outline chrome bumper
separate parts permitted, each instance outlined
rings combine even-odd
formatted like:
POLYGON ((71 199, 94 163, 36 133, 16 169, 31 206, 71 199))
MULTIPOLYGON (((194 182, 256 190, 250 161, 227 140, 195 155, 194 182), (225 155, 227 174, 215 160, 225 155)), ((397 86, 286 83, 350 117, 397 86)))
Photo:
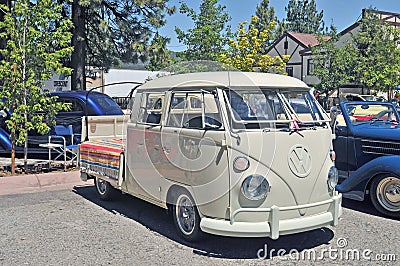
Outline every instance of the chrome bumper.
POLYGON ((336 192, 335 194, 331 199, 319 202, 301 205, 285 207, 272 206, 271 208, 241 208, 235 211, 231 214, 230 221, 226 220, 219 220, 205 217, 201 219, 200 228, 205 232, 218 235, 241 237, 263 237, 268 236, 275 240, 281 235, 291 234, 311 230, 329 225, 337 226, 339 218, 342 214, 342 209, 341 205, 342 199, 342 195, 336 192), (330 204, 328 211, 320 214, 298 218, 284 220, 280 220, 280 212, 301 209, 305 209, 323 205, 330 204), (269 220, 264 222, 236 222, 235 219, 236 215, 245 212, 249 213, 260 212, 269 213, 269 220))

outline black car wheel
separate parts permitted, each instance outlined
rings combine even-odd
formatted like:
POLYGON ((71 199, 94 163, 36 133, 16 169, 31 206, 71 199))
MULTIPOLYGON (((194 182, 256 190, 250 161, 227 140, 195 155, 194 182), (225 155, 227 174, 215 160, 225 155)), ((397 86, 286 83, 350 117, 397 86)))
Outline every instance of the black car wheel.
POLYGON ((201 238, 202 232, 200 228, 200 217, 196 208, 194 200, 188 192, 184 190, 179 190, 178 194, 174 203, 173 208, 172 217, 173 215, 173 221, 177 229, 185 240, 192 242, 199 240, 201 238))
POLYGON ((381 213, 391 217, 400 218, 400 178, 392 174, 387 174, 375 178, 372 183, 370 192, 371 200, 375 208, 381 213))
POLYGON ((112 187, 110 183, 101 179, 97 177, 95 179, 95 183, 96 191, 99 196, 101 200, 111 200, 115 195, 116 191, 114 187, 112 187))

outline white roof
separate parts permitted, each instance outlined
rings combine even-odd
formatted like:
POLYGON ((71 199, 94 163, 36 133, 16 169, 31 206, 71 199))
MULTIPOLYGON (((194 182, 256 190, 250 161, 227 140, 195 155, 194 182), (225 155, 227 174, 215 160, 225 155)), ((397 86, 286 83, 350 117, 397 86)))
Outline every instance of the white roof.
POLYGON ((283 75, 257 72, 202 72, 198 73, 192 73, 164 76, 147 82, 139 87, 140 90, 157 89, 167 89, 179 87, 181 88, 194 87, 213 87, 217 86, 222 87, 236 87, 244 86, 248 87, 277 88, 293 89, 297 88, 309 89, 309 87, 301 80, 291 77, 283 75))

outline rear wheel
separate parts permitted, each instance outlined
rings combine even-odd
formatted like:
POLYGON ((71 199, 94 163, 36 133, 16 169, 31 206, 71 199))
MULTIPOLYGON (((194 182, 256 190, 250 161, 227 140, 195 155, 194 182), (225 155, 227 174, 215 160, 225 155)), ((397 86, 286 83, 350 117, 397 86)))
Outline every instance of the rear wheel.
POLYGON ((95 182, 96 191, 99 196, 101 200, 111 200, 115 195, 116 190, 114 189, 116 188, 112 187, 110 183, 97 177, 96 176, 94 184, 95 182))
POLYGON ((198 240, 201 238, 202 232, 200 228, 200 217, 199 215, 193 199, 189 193, 183 190, 180 190, 177 196, 173 206, 173 210, 172 214, 174 223, 177 229, 180 233, 182 237, 186 240, 193 242, 198 240))
POLYGON ((400 218, 400 178, 392 174, 387 174, 378 177, 374 179, 372 183, 370 192, 371 200, 375 208, 381 213, 391 217, 400 218))

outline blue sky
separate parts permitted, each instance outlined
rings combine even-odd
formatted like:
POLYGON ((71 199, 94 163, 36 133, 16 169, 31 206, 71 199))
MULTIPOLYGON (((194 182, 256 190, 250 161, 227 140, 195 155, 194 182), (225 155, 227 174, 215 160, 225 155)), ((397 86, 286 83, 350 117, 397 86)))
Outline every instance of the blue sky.
MULTIPOLYGON (((339 32, 357 21, 360 17, 363 8, 367 8, 371 6, 379 10, 397 13, 400 13, 400 0, 316 0, 316 3, 318 11, 324 10, 324 21, 327 26, 332 24, 336 26, 339 32)), ((249 21, 250 17, 255 14, 256 7, 262 0, 220 0, 219 3, 225 6, 232 19, 230 23, 232 27, 232 31, 236 31, 240 22, 249 21)), ((192 20, 177 11, 173 16, 167 16, 167 24, 160 31, 161 34, 172 39, 167 48, 173 51, 180 51, 186 47, 179 43, 174 28, 178 27, 185 30, 193 27, 192 20)), ((285 7, 289 0, 270 0, 270 6, 275 7, 275 12, 279 20, 286 17, 285 7)), ((179 2, 183 1, 190 7, 198 11, 201 0, 170 0, 169 5, 174 5, 179 7, 179 2)))

